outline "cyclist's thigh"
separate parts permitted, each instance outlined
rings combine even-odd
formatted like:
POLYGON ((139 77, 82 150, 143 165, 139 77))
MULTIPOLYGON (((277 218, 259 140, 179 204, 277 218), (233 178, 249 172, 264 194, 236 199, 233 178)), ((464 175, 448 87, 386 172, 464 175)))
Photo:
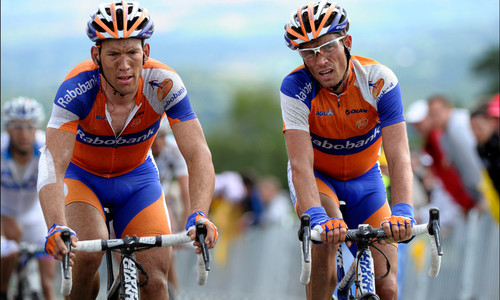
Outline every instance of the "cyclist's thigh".
POLYGON ((152 162, 147 161, 135 170, 118 178, 121 185, 126 184, 130 189, 129 197, 122 203, 119 211, 115 212, 114 221, 114 228, 117 236, 122 237, 125 235, 152 236, 162 234, 170 234, 170 224, 163 193, 158 177, 157 172, 152 162))
POLYGON ((149 277, 150 282, 145 288, 153 288, 158 284, 163 287, 157 287, 155 288, 161 289, 166 288, 167 278, 168 274, 168 270, 170 266, 172 254, 172 247, 156 247, 140 252, 136 252, 136 257, 138 262, 142 264, 147 273, 149 277))
POLYGON ((376 164, 375 166, 362 176, 345 182, 345 186, 341 192, 341 196, 346 202, 346 208, 344 214, 347 225, 351 228, 357 228, 359 224, 368 224, 375 228, 380 228, 380 224, 385 217, 390 216, 391 212, 387 201, 387 197, 380 170, 376 164))
MULTIPOLYGON (((160 194, 158 198, 157 193, 153 193, 157 198, 148 205, 140 210, 136 209, 134 203, 146 199, 152 195, 145 189, 133 196, 134 199, 130 199, 123 209, 124 214, 115 216, 115 231, 122 236, 128 235, 147 236, 152 236, 171 233, 168 214, 163 195, 160 187, 160 194)), ((155 191, 156 187, 150 187, 155 191)))
MULTIPOLYGON (((339 208, 339 201, 334 188, 329 182, 328 177, 316 171, 314 173, 316 182, 320 196, 321 204, 326 210, 328 215, 332 217, 339 217, 341 216, 339 208)), ((288 165, 287 174, 288 178, 288 182, 292 204, 298 216, 302 215, 304 212, 304 210, 300 208, 298 204, 294 186, 293 185, 291 167, 289 162, 288 165)))
POLYGON ((339 200, 336 194, 335 188, 327 181, 325 176, 319 173, 315 172, 316 179, 316 183, 320 194, 320 198, 322 206, 324 207, 327 213, 330 217, 343 218, 342 214, 339 208, 339 200))
POLYGON ((80 240, 101 239, 108 239, 108 232, 106 228, 104 213, 99 200, 93 191, 84 183, 76 179, 71 179, 65 178, 65 187, 67 188, 66 201, 66 214, 68 226, 76 232, 80 240))
POLYGON ((7 239, 11 240, 15 240, 19 242, 22 234, 22 229, 19 223, 13 218, 9 216, 3 215, 2 215, 0 220, 1 220, 2 235, 4 235, 7 239))
MULTIPOLYGON (((382 245, 376 242, 375 246, 381 250, 385 254, 389 260, 391 268, 390 276, 393 278, 387 278, 394 281, 397 273, 398 259, 398 249, 397 244, 389 244, 389 243, 382 245)), ((383 254, 377 250, 372 247, 369 249, 371 250, 374 262, 375 273, 376 277, 383 276, 387 271, 386 260, 383 254)))

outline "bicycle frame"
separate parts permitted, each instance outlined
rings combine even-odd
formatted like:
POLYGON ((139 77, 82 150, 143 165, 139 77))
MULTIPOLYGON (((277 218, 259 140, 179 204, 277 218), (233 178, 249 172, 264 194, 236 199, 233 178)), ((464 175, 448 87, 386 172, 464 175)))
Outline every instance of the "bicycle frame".
MULTIPOLYGON (((338 283, 337 288, 337 300, 348 300, 351 286, 355 283, 359 297, 353 299, 363 299, 363 297, 373 297, 370 299, 379 299, 375 292, 375 284, 374 263, 372 255, 368 245, 364 243, 358 243, 358 247, 356 257, 345 275, 343 260, 342 248, 340 246, 336 254, 338 283)), ((367 225, 359 225, 361 227, 367 225)))
MULTIPOLYGON (((135 253, 132 251, 128 251, 125 249, 123 249, 121 255, 121 261, 119 269, 119 276, 114 280, 110 283, 108 283, 107 295, 107 299, 111 300, 118 299, 140 299, 139 288, 139 278, 137 269, 135 263, 135 253)), ((108 269, 107 271, 112 273, 114 271, 108 269)), ((110 250, 106 250, 110 252, 110 250)))
POLYGON ((19 260, 18 264, 16 268, 17 280, 16 294, 14 299, 23 299, 27 298, 40 299, 42 298, 41 291, 41 286, 38 286, 38 288, 34 288, 29 278, 30 274, 29 265, 37 261, 37 255, 45 253, 43 249, 37 246, 24 243, 19 244, 19 260))

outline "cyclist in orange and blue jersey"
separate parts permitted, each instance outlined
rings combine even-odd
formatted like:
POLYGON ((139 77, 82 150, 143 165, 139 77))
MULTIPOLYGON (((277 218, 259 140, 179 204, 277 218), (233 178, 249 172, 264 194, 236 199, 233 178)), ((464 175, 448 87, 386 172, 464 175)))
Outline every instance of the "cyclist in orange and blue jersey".
MULTIPOLYGON (((321 1, 302 6, 292 13, 290 20, 285 26, 285 38, 288 48, 298 51, 304 63, 283 79, 280 91, 284 133, 289 157, 288 176, 292 200, 298 215, 305 213, 311 216, 311 227, 320 231, 323 243, 314 245, 312 251, 313 258, 311 280, 306 289, 308 299, 331 299, 336 283, 335 251, 345 239, 347 227, 354 228, 363 223, 384 229, 388 236, 397 241, 409 238, 414 221, 412 203, 412 175, 408 142, 400 90, 397 78, 390 69, 374 60, 358 56, 351 55, 352 37, 348 34, 349 20, 345 9, 335 3, 321 1), (388 164, 392 188, 392 212, 389 206, 378 162, 382 140, 388 164), (346 203, 343 212, 339 208, 340 202, 346 203)), ((378 246, 390 260, 391 272, 386 278, 376 281, 377 293, 384 299, 396 299, 397 247, 391 244, 378 246)), ((377 251, 372 251, 375 263, 375 275, 380 276, 386 273, 385 257, 377 251)))
MULTIPOLYGON (((187 91, 178 74, 168 66, 149 57, 150 45, 144 41, 153 34, 154 26, 148 12, 136 2, 119 1, 100 5, 87 24, 87 35, 96 44, 91 49, 91 59, 78 64, 64 80, 57 93, 46 133, 46 146, 41 152, 38 187, 41 204, 49 230, 46 240, 46 251, 58 259, 68 251, 60 237, 61 229, 71 229, 73 247, 77 240, 108 239, 108 233, 105 222, 104 207, 110 206, 116 237, 133 236, 151 236, 171 233, 167 211, 157 169, 149 151, 161 121, 166 115, 180 150, 186 161, 189 174, 190 214, 185 228, 194 240, 195 222, 205 222, 208 231, 206 241, 209 248, 214 248, 218 230, 207 217, 214 187, 215 177, 211 156, 200 123, 191 107, 187 91)), ((74 282, 70 299, 95 299, 99 290, 99 268, 103 254, 71 253, 74 282)), ((149 283, 140 289, 144 298, 159 299, 167 298, 167 275, 171 253, 170 248, 155 248, 137 254, 137 259, 149 273, 149 283)))

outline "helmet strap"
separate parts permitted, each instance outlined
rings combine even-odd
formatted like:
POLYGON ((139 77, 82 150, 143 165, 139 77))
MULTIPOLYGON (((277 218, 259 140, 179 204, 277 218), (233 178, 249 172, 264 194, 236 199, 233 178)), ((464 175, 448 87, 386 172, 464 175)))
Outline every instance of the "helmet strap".
POLYGON ((332 87, 332 90, 337 90, 342 84, 347 75, 349 69, 349 65, 351 56, 348 48, 344 44, 344 51, 346 55, 346 61, 347 61, 346 65, 346 69, 342 78, 336 85, 332 87))
MULTIPOLYGON (((109 81, 106 77, 103 71, 103 69, 102 64, 100 59, 96 59, 98 63, 99 68, 99 72, 103 77, 108 84, 113 90, 114 95, 118 94, 116 93, 120 94, 120 96, 124 97, 125 95, 118 91, 109 81)), ((99 58, 101 55, 101 47, 98 47, 99 51, 99 58)))

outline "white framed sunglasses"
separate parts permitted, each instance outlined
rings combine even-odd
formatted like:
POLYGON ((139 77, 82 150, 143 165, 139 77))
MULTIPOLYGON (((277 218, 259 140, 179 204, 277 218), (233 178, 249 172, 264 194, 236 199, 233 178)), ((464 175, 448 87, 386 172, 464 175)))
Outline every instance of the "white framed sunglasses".
POLYGON ((297 50, 302 58, 306 60, 310 60, 316 57, 316 53, 318 53, 322 55, 330 55, 337 51, 339 47, 339 46, 338 42, 344 38, 345 38, 345 36, 341 36, 337 38, 336 38, 325 43, 319 46, 314 48, 310 48, 298 49, 297 50))

